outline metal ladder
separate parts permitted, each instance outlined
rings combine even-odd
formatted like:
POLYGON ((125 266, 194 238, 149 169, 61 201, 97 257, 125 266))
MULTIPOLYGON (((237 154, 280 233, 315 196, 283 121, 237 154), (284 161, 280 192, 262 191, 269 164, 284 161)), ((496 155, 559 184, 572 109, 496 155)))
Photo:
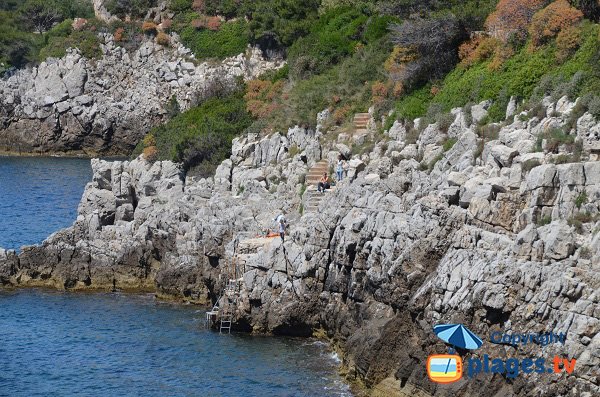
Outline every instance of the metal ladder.
POLYGON ((234 311, 237 304, 238 292, 238 281, 234 279, 229 279, 227 284, 225 288, 224 294, 229 300, 228 305, 221 311, 220 318, 220 333, 230 333, 232 324, 234 311))
POLYGON ((211 324, 213 316, 218 317, 220 321, 219 330, 220 333, 231 333, 232 324, 239 297, 240 285, 243 280, 242 277, 245 271, 246 260, 236 256, 234 251, 234 255, 231 261, 226 266, 226 272, 228 279, 227 283, 221 295, 213 307, 212 311, 207 312, 207 324, 211 324), (221 301, 225 296, 228 301, 226 305, 220 306, 221 301))

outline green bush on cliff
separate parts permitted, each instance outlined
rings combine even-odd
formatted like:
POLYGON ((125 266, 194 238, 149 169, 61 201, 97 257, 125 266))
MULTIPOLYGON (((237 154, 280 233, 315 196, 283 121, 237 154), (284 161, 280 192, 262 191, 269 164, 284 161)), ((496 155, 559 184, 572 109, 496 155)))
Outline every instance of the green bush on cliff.
POLYGON ((130 16, 134 18, 143 17, 147 13, 149 8, 156 6, 157 2, 156 0, 109 0, 105 5, 108 11, 112 14, 116 15, 120 17, 130 16))
MULTIPOLYGON (((245 130, 252 122, 252 118, 246 110, 246 104, 243 98, 243 92, 238 91, 226 97, 209 99, 199 106, 177 115, 165 124, 152 129, 150 133, 154 136, 158 153, 158 158, 162 160, 170 160, 183 163, 186 170, 198 171, 203 177, 211 174, 219 163, 230 155, 232 139, 245 130)), ((134 155, 141 153, 144 143, 140 143, 134 152, 134 155)))
POLYGON ((42 61, 49 57, 59 58, 65 55, 67 48, 77 48, 81 51, 82 55, 88 58, 95 58, 101 55, 100 44, 96 33, 89 31, 77 31, 67 36, 49 36, 47 45, 40 50, 39 57, 40 61, 42 61))
POLYGON ((239 54, 244 52, 249 42, 247 24, 243 19, 222 24, 219 30, 214 31, 206 29, 197 29, 191 25, 184 28, 180 33, 182 43, 192 50, 198 59, 216 58, 221 59, 239 54))
POLYGON ((467 68, 458 66, 443 79, 439 93, 434 96, 429 93, 429 88, 423 87, 402 98, 395 106, 399 117, 409 119, 425 115, 430 103, 440 103, 446 111, 456 107, 461 107, 469 103, 476 103, 490 98, 495 101, 490 113, 490 121, 503 121, 505 114, 506 105, 511 95, 522 99, 553 94, 557 99, 564 95, 575 97, 588 93, 600 91, 600 63, 599 37, 600 27, 596 24, 586 23, 583 27, 583 42, 574 55, 561 64, 557 64, 555 55, 556 49, 553 43, 533 52, 524 47, 502 65, 499 70, 490 70, 488 61, 479 63, 467 68), (576 84, 567 85, 576 74, 580 75, 576 84), (546 84, 540 92, 539 84, 546 84))
POLYGON ((290 48, 288 54, 291 76, 297 79, 306 78, 312 75, 318 74, 339 63, 345 58, 351 55, 363 46, 375 42, 388 34, 387 27, 390 22, 395 22, 396 18, 389 16, 369 16, 355 9, 345 7, 333 9, 321 16, 311 29, 310 34, 297 40, 290 48))

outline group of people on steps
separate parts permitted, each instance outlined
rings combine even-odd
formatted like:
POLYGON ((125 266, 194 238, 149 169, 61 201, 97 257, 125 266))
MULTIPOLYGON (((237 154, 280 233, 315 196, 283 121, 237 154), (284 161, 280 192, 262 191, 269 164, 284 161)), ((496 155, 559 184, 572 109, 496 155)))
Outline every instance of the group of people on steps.
MULTIPOLYGON (((286 228, 286 221, 285 216, 282 211, 278 216, 273 219, 282 242, 286 241, 285 240, 286 228)), ((347 163, 343 156, 340 153, 336 166, 336 173, 337 181, 341 182, 344 176, 347 171, 347 163)), ((318 192, 325 193, 326 189, 329 189, 331 186, 327 172, 324 172, 318 183, 317 188, 318 192)))
MULTIPOLYGON (((344 174, 347 170, 347 165, 346 161, 342 155, 338 155, 338 159, 336 167, 336 174, 338 183, 343 180, 344 174)), ((325 190, 330 188, 331 186, 327 172, 324 172, 323 175, 319 181, 317 187, 318 192, 325 193, 325 190)))

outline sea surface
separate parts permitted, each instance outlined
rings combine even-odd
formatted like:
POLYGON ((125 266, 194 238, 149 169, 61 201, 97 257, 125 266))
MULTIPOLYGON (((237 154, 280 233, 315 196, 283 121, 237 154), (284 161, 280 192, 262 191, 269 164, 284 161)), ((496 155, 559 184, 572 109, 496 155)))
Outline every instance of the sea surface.
MULTIPOLYGON (((204 309, 196 306, 171 304, 156 300, 153 295, 135 295, 115 293, 71 293, 32 289, 10 291, 0 289, 0 396, 145 396, 351 396, 349 389, 338 374, 339 361, 323 342, 311 339, 253 336, 242 334, 222 335, 204 328, 204 309)), ((22 158, 0 157, 0 247, 17 249, 23 245, 41 242, 51 233, 70 225, 76 219, 76 210, 85 185, 91 179, 90 160, 50 158, 22 158)))
POLYGON ((77 208, 87 182, 91 181, 92 173, 89 159, 40 157, 12 157, 0 156, 0 247, 6 249, 18 249, 24 245, 39 244, 52 233, 71 225, 77 217, 77 208))
POLYGON ((333 396, 351 395, 337 372, 338 362, 323 343, 312 339, 252 336, 243 334, 221 334, 204 329, 204 312, 197 307, 164 303, 149 295, 65 293, 39 290, 0 291, 0 395, 7 396, 333 396))

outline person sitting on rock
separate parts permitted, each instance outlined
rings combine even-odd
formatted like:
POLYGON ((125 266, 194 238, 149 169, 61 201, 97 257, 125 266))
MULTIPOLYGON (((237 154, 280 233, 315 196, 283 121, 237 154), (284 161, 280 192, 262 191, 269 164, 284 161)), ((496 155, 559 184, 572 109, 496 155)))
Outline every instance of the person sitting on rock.
POLYGON ((329 178, 328 177, 327 172, 324 172, 318 184, 318 191, 324 193, 325 193, 325 190, 330 188, 329 178))

